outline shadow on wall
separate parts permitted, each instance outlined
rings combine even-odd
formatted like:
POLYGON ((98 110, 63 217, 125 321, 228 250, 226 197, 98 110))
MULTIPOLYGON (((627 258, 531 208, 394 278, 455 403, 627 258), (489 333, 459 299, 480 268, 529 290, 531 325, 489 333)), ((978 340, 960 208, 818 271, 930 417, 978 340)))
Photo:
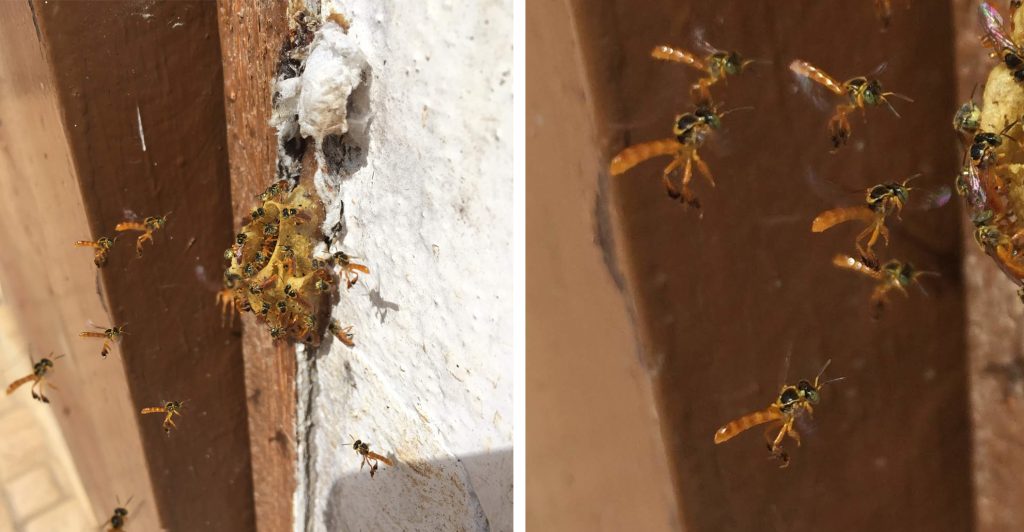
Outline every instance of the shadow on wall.
MULTIPOLYGON (((367 467, 358 472, 340 477, 332 484, 321 521, 327 531, 388 530, 451 530, 512 531, 512 486, 508 479, 512 477, 512 449, 506 449, 498 452, 467 456, 457 459, 410 463, 396 463, 395 467, 381 466, 375 478, 371 479, 367 467), (467 472, 473 476, 475 483, 470 484, 467 472)), ((359 459, 353 451, 353 460, 359 459)))

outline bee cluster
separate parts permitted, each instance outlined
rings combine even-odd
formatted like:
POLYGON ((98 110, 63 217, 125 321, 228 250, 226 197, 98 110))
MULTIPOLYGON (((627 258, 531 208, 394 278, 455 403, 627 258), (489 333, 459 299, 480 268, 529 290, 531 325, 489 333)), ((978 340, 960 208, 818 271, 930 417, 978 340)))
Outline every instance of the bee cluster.
POLYGON ((301 184, 291 188, 285 179, 274 184, 258 197, 263 202, 251 212, 249 223, 243 226, 224 255, 229 264, 224 274, 224 289, 219 296, 225 313, 233 311, 251 312, 266 325, 272 339, 286 339, 316 343, 317 316, 322 298, 334 283, 332 274, 325 261, 314 259, 313 254, 324 210, 301 184))

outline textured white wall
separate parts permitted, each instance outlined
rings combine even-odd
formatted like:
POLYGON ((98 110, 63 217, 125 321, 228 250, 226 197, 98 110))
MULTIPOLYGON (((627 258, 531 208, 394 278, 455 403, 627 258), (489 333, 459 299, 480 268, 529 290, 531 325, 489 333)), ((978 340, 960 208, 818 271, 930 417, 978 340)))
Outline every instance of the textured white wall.
POLYGON ((512 518, 512 6, 510 0, 415 2, 353 0, 322 4, 322 13, 342 12, 352 24, 347 36, 335 24, 326 25, 307 62, 299 122, 314 124, 338 108, 328 98, 304 108, 310 89, 339 79, 338 90, 346 93, 363 58, 371 70, 350 104, 348 122, 357 145, 365 136, 365 164, 318 176, 315 181, 329 211, 325 229, 338 221, 338 199, 344 200, 344 230, 334 247, 360 257, 373 271, 348 292, 344 290, 332 316, 354 327, 356 347, 350 349, 334 339, 326 342, 314 363, 299 352, 299 483, 296 504, 296 530, 511 530, 512 518), (398 461, 395 468, 383 467, 372 481, 350 444, 355 437, 371 443, 371 448, 398 461))

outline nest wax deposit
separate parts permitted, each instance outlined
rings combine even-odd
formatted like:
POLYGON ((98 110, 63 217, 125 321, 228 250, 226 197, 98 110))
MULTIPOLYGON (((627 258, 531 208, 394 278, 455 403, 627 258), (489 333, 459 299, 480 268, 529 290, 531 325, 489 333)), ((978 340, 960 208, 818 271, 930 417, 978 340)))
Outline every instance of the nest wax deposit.
POLYGON ((321 206, 300 184, 289 190, 287 181, 279 181, 261 195, 262 204, 252 211, 251 220, 236 236, 235 243, 225 253, 225 258, 231 262, 224 275, 225 288, 219 296, 225 312, 231 312, 231 307, 244 312, 254 312, 261 323, 266 323, 272 338, 311 341, 316 337, 318 309, 322 294, 330 289, 333 279, 324 262, 313 260, 313 251, 324 212, 321 206))

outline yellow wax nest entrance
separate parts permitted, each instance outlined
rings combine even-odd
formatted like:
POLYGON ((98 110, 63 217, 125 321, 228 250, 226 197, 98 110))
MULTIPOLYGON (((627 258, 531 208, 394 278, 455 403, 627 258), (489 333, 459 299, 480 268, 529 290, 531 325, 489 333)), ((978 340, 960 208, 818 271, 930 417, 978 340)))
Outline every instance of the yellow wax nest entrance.
POLYGON ((251 221, 236 235, 234 244, 224 254, 230 264, 224 275, 225 290, 219 296, 225 312, 231 312, 231 307, 244 312, 254 312, 261 323, 266 323, 272 338, 314 342, 317 325, 317 315, 322 294, 330 289, 332 277, 324 262, 313 259, 313 251, 324 214, 322 207, 301 184, 289 190, 287 181, 278 181, 260 196, 261 204, 251 212, 251 221))

